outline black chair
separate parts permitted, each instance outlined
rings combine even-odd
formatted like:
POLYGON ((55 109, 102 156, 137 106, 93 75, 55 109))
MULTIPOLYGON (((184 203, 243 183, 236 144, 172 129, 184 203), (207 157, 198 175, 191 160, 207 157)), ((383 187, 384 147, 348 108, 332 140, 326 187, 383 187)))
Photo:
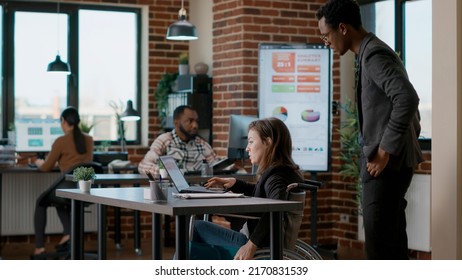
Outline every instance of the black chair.
MULTIPOLYGON (((57 197, 54 192, 58 189, 76 189, 76 183, 68 181, 64 178, 68 174, 72 174, 75 168, 80 167, 92 167, 95 171, 96 174, 104 174, 103 166, 99 163, 95 162, 87 162, 85 163, 77 164, 71 168, 66 172, 57 178, 53 184, 44 192, 40 196, 37 200, 40 206, 51 207, 60 207, 65 208, 70 207, 70 200, 65 198, 57 197)), ((65 248, 61 248, 55 252, 43 253, 38 256, 34 256, 34 258, 45 259, 68 259, 70 256, 70 250, 65 248)), ((92 254, 86 254, 91 258, 96 258, 96 254, 90 253, 92 254)), ((87 207, 90 203, 84 205, 87 207)))

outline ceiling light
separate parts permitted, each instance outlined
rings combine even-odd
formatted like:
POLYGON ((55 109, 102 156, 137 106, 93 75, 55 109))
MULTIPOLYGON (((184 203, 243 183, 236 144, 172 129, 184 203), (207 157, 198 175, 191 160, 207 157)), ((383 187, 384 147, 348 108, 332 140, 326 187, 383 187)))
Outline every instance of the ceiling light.
POLYGON ((178 14, 179 16, 179 20, 168 27, 166 38, 169 40, 194 40, 198 39, 196 28, 195 26, 186 20, 187 16, 187 13, 185 9, 184 10, 183 0, 182 0, 182 4, 181 9, 180 9, 178 14))

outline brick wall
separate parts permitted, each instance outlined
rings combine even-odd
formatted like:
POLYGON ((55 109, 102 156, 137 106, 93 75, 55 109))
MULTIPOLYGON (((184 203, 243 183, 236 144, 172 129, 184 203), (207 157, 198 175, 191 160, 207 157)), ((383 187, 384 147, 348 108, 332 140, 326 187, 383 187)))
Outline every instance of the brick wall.
MULTIPOLYGON (((267 1, 251 0, 213 0, 213 129, 213 145, 219 155, 226 155, 228 124, 228 114, 237 114, 256 115, 258 94, 258 43, 263 42, 282 42, 319 43, 317 23, 315 12, 325 0, 309 1, 303 0, 267 1)), ((341 162, 339 158, 340 138, 338 131, 341 116, 334 114, 332 132, 332 161, 331 172, 317 174, 317 179, 325 183, 318 195, 318 244, 327 245, 362 252, 364 243, 357 241, 357 215, 356 194, 339 173, 341 162), (341 221, 340 216, 349 218, 341 221)), ((154 93, 158 81, 164 72, 177 72, 177 58, 180 53, 188 50, 188 43, 165 40, 167 26, 176 20, 181 1, 155 0, 137 0, 117 1, 81 1, 95 3, 123 3, 149 5, 149 98, 145 102, 149 102, 149 144, 157 136, 159 129, 154 93)), ((334 81, 333 100, 340 101, 339 55, 334 53, 333 77, 334 81)), ((306 215, 300 235, 303 240, 310 242, 309 211, 308 206, 305 210, 306 215)), ((147 151, 147 147, 129 148, 131 162, 138 162, 147 151)), ((132 237, 132 218, 127 216, 124 220, 122 239, 132 237)), ((431 153, 425 153, 426 161, 419 166, 419 173, 431 173, 431 153)), ((143 238, 150 236, 150 215, 142 215, 143 238)), ((429 254, 413 252, 415 258, 429 258, 429 254)), ((109 231, 114 224, 109 220, 109 231)), ((188 1, 184 1, 187 9, 188 1)))

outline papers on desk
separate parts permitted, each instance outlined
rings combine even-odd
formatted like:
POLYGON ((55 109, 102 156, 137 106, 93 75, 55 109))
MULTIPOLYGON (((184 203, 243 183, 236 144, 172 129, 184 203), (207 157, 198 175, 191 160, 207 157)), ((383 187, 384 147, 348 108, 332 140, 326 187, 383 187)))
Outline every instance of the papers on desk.
POLYGON ((177 193, 173 193, 173 197, 185 199, 197 199, 216 198, 237 198, 244 197, 244 194, 232 193, 228 192, 226 193, 177 193))

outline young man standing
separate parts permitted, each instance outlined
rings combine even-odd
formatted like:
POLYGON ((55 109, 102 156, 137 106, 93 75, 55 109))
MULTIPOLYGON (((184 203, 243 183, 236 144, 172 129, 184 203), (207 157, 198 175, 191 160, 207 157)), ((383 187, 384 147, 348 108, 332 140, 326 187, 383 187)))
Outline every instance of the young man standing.
POLYGON ((366 252, 368 259, 408 259, 408 251, 405 210, 407 203, 404 197, 411 182, 415 166, 423 160, 418 140, 420 132, 420 120, 418 110, 419 98, 407 75, 405 68, 401 60, 393 50, 373 34, 366 31, 362 25, 359 5, 353 0, 330 0, 317 11, 318 26, 324 43, 342 56, 349 50, 355 53, 357 58, 357 80, 356 95, 358 111, 361 151, 361 176, 363 187, 363 211, 366 252))

